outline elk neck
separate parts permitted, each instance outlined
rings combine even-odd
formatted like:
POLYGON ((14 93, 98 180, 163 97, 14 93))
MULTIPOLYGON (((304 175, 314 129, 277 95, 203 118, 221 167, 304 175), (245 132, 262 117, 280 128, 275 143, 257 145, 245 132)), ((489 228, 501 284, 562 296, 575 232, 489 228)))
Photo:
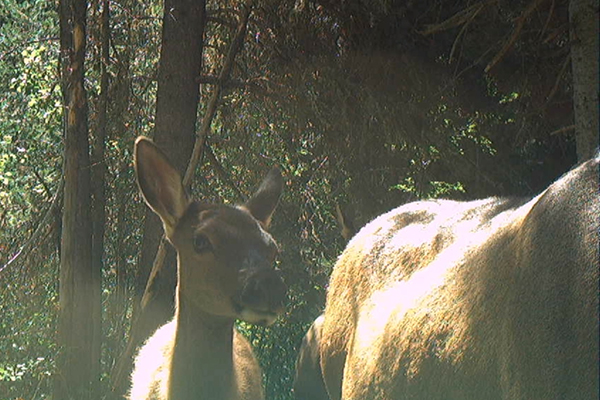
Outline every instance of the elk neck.
POLYGON ((177 326, 172 358, 171 381, 172 398, 190 399, 194 398, 211 399, 226 399, 230 397, 233 384, 231 380, 234 374, 233 353, 234 319, 212 315, 192 305, 181 293, 177 293, 175 318, 177 326), (178 393, 185 389, 187 393, 178 393))

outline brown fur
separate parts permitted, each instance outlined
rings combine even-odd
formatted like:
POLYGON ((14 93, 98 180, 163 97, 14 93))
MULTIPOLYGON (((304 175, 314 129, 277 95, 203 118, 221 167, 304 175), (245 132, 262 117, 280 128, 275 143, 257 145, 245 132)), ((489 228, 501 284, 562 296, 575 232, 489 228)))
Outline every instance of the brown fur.
POLYGON ((261 371, 249 343, 234 327, 236 317, 252 323, 269 324, 282 311, 286 287, 271 266, 277 252, 275 242, 265 230, 278 201, 282 186, 281 176, 276 169, 269 174, 253 197, 242 207, 206 204, 191 201, 185 193, 179 175, 159 149, 148 139, 141 137, 136 141, 135 164, 139 185, 147 204, 161 217, 167 237, 178 252, 178 282, 176 296, 176 310, 174 319, 159 329, 144 345, 137 356, 132 377, 131 400, 209 400, 255 400, 264 398, 261 371))
POLYGON ((491 198, 474 202, 428 201, 408 204, 381 216, 366 226, 354 237, 338 260, 330 282, 321 341, 321 365, 331 399, 449 399, 531 400, 538 399, 593 399, 598 395, 598 262, 600 202, 598 192, 598 161, 598 157, 571 171, 534 199, 524 202, 491 198))
MULTIPOLYGON (((322 327, 324 320, 324 315, 320 315, 311 325, 304 337, 302 342, 296 362, 296 371, 293 384, 293 392, 297 400, 330 400, 325 386, 320 361, 319 346, 322 327)), ((356 233, 353 222, 337 203, 336 206, 336 219, 340 228, 340 233, 347 243, 356 233)))
POLYGON ((324 318, 321 314, 313 323, 307 332, 303 339, 296 364, 296 372, 293 387, 294 395, 297 400, 329 400, 329 398, 324 383, 320 363, 319 345, 322 326, 324 318))

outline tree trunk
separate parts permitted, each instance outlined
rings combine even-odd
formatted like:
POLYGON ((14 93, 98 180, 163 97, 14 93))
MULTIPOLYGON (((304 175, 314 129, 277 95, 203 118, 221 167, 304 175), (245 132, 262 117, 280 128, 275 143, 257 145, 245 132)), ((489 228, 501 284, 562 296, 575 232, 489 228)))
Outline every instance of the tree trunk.
MULTIPOLYGON (((100 359, 102 333, 100 328, 102 311, 101 292, 101 278, 104 265, 104 243, 106 220, 106 191, 105 186, 107 167, 105 160, 105 146, 107 133, 108 109, 109 77, 107 69, 109 62, 109 0, 102 0, 102 12, 100 16, 100 35, 101 39, 100 50, 101 57, 100 62, 100 93, 97 110, 97 125, 93 137, 93 143, 91 147, 91 166, 90 170, 91 178, 90 194, 91 198, 91 213, 92 233, 91 268, 97 276, 98 282, 98 300, 94 302, 93 315, 97 315, 99 319, 96 341, 100 344, 92 350, 98 353, 92 355, 93 359, 100 359)), ((98 393, 99 388, 94 388, 94 392, 98 393)), ((100 382, 95 380, 96 385, 100 382)))
POLYGON ((107 169, 105 159, 105 145, 107 130, 108 100, 109 79, 107 68, 109 61, 109 7, 108 0, 102 0, 101 27, 101 37, 100 52, 101 56, 100 65, 100 94, 98 104, 97 117, 97 121, 92 148, 91 159, 91 181, 92 209, 93 240, 92 245, 92 261, 95 265, 95 269, 102 270, 103 264, 104 244, 105 218, 106 213, 105 208, 106 201, 105 184, 105 178, 107 169))
MULTIPOLYGON (((199 98, 199 87, 197 79, 201 71, 204 26, 205 22, 205 3, 201 0, 166 0, 164 8, 162 42, 159 64, 155 134, 154 141, 166 154, 178 171, 183 175, 193 148, 199 98)), ((142 292, 146 284, 163 229, 157 218, 146 218, 148 222, 145 226, 143 250, 147 250, 146 254, 142 254, 142 258, 149 261, 140 265, 140 269, 145 269, 142 292), (151 249, 144 245, 151 242, 151 249)), ((173 278, 168 280, 175 285, 175 259, 173 250, 164 265, 169 272, 164 272, 173 278)), ((156 300, 161 303, 168 303, 170 311, 172 308, 174 291, 170 290, 166 298, 156 300)), ((155 328, 167 321, 162 318, 156 324, 155 328)), ((173 316, 171 311, 168 317, 173 316)))
MULTIPOLYGON (((193 148, 199 98, 199 88, 198 79, 201 69, 205 15, 205 2, 201 0, 166 0, 164 6, 162 44, 159 63, 155 134, 154 139, 183 176, 193 148)), ((124 394, 128 386, 133 354, 140 343, 152 334, 154 330, 173 316, 174 296, 176 280, 176 267, 174 251, 170 247, 166 258, 160 269, 152 268, 163 230, 160 220, 150 211, 146 210, 143 239, 136 283, 136 297, 134 301, 140 304, 144 295, 144 304, 134 311, 134 319, 127 348, 115 369, 113 380, 114 395, 124 394)))
POLYGON ((576 142, 578 161, 588 160, 593 154, 599 143, 599 99, 598 95, 599 81, 599 63, 598 59, 599 43, 599 8, 597 0, 571 0, 569 8, 570 18, 570 32, 573 92, 574 115, 576 131, 576 142))
POLYGON ((86 13, 87 5, 85 0, 60 0, 61 62, 65 108, 64 165, 65 184, 61 247, 58 329, 57 338, 59 351, 57 357, 53 399, 95 399, 99 397, 94 391, 99 380, 101 304, 100 295, 101 271, 93 268, 91 260, 92 250, 92 227, 90 201, 90 170, 86 92, 84 88, 84 67, 86 36, 86 13))
MULTIPOLYGON (((111 96, 109 110, 111 116, 109 132, 123 133, 128 132, 131 117, 129 108, 132 92, 131 61, 135 58, 132 50, 133 46, 131 38, 133 34, 131 20, 122 21, 124 34, 127 38, 120 55, 113 60, 117 75, 111 80, 110 90, 111 96)), ((124 314, 128 290, 127 285, 127 277, 129 273, 129 269, 127 261, 128 255, 125 250, 127 247, 126 243, 129 233, 128 226, 130 222, 128 218, 128 211, 135 205, 128 202, 120 202, 116 214, 117 236, 116 241, 117 245, 116 280, 115 299, 112 303, 118 308, 118 312, 124 314)), ((131 160, 126 159, 119 162, 117 176, 123 176, 130 167, 131 160)), ((120 192, 117 196, 124 196, 120 192)), ((110 38, 110 32, 108 32, 108 38, 110 38)))
MULTIPOLYGON (((177 169, 183 175, 194 144, 196 120, 199 97, 199 86, 196 82, 201 70, 204 25, 205 21, 205 1, 191 0, 166 0, 164 6, 162 44, 159 63, 156 111, 156 120, 154 142, 161 147, 177 169)), ((140 301, 147 283, 163 229, 158 219, 148 209, 147 211, 139 272, 137 292, 140 301)), ((173 278, 171 283, 175 284, 175 262, 174 253, 171 249, 164 266, 173 278)), ((168 302, 170 311, 172 309, 173 299, 171 294, 168 302)))

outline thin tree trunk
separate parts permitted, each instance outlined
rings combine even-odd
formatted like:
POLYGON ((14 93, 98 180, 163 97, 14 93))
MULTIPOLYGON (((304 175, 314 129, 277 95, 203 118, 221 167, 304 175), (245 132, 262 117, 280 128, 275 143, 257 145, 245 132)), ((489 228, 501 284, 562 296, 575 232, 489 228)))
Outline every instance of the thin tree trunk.
MULTIPOLYGON (((124 133, 129 132, 128 123, 131 119, 129 108, 132 90, 131 85, 131 60, 134 58, 132 48, 133 47, 131 38, 132 34, 131 20, 122 21, 127 39, 123 50, 114 57, 116 70, 116 74, 111 83, 111 92, 110 110, 111 120, 109 132, 124 133)), ((116 213, 117 241, 116 290, 115 306, 119 308, 119 312, 123 312, 127 293, 127 280, 128 272, 127 255, 124 251, 126 238, 128 234, 127 227, 130 222, 126 217, 130 207, 134 205, 129 202, 120 201, 116 213)), ((124 160, 118 168, 117 176, 125 176, 131 160, 124 160)), ((118 197, 123 193, 114 193, 118 197)))
MULTIPOLYGON (((195 139, 195 130, 199 96, 199 86, 197 79, 201 71, 204 26, 205 22, 205 2, 201 0, 165 0, 163 20, 162 45, 159 63, 155 128, 154 141, 160 146, 182 175, 190 157, 195 139)), ((144 295, 144 305, 134 309, 134 319, 127 348, 116 367, 113 376, 113 392, 118 396, 124 393, 128 387, 133 355, 137 346, 165 322, 173 316, 176 275, 175 252, 170 248, 164 263, 161 263, 161 268, 153 269, 153 264, 163 231, 161 223, 153 213, 146 210, 146 214, 136 286, 135 303, 140 304, 144 295)))
POLYGON ((106 178, 105 145, 107 130, 108 99, 109 79, 107 68, 109 61, 109 7, 109 0, 102 0, 101 27, 101 47, 100 51, 101 55, 100 68, 100 94, 98 103, 97 118, 97 122, 92 149, 91 160, 91 184, 92 206, 93 239, 92 250, 93 248, 92 261, 99 270, 102 270, 103 265, 105 218, 106 213, 105 208, 106 203, 105 182, 106 178))
MULTIPOLYGON (((205 2, 196 0, 166 0, 164 7, 162 43, 159 65, 155 131, 154 140, 164 151, 178 171, 183 174, 191 154, 195 138, 195 131, 199 98, 199 85, 195 82, 201 71, 204 26, 205 22, 205 2)), ((145 270, 142 289, 144 289, 152 266, 159 240, 162 236, 162 226, 157 219, 151 218, 146 227, 144 241, 148 235, 153 237, 150 241, 152 245, 149 261, 139 266, 145 270)), ((175 259, 174 253, 164 274, 173 277, 168 281, 175 285, 175 259)), ((174 291, 169 291, 166 298, 158 301, 167 301, 172 309, 174 291)), ((162 318, 155 326, 157 327, 167 320, 162 318)), ((150 254, 141 254, 144 259, 150 254)))
POLYGON ((85 0, 60 0, 61 58, 64 103, 65 102, 64 170, 65 182, 61 250, 58 328, 57 339, 59 351, 57 357, 53 399, 94 399, 98 397, 94 390, 99 379, 100 329, 100 270, 95 270, 91 261, 92 247, 92 225, 90 209, 90 167, 86 93, 84 87, 84 67, 86 36, 86 14, 87 4, 85 0))
POLYGON ((121 202, 118 207, 118 211, 116 211, 117 240, 116 247, 116 285, 113 303, 115 307, 114 312, 115 315, 119 315, 124 313, 124 307, 126 303, 127 293, 127 260, 128 256, 126 252, 126 243, 128 232, 128 210, 126 202, 121 202))
MULTIPOLYGON (((107 125, 109 82, 107 68, 109 61, 109 0, 101 0, 102 11, 100 15, 100 35, 101 39, 100 50, 101 57, 100 62, 100 93, 97 112, 97 122, 91 150, 91 193, 92 250, 91 267, 100 285, 102 271, 104 267, 104 243, 106 220, 106 191, 105 186, 107 167, 105 160, 105 147, 107 132, 107 125)), ((93 314, 101 317, 101 287, 98 287, 97 295, 99 300, 94 302, 93 314)), ((92 349, 98 353, 92 355, 93 359, 100 359, 101 345, 92 349)), ((101 333, 101 327, 94 332, 98 337, 94 340, 100 344, 102 340, 101 333)), ((94 388, 94 392, 98 394, 99 388, 94 388)), ((99 381, 94 381, 95 385, 99 385, 99 381)), ((97 323, 100 327, 101 320, 97 323)))
MULTIPOLYGON (((205 1, 191 0, 166 0, 164 7, 161 54, 159 62, 155 133, 154 140, 163 150, 181 174, 183 174, 191 153, 194 142, 196 120, 199 97, 199 85, 195 82, 201 71, 204 26, 205 22, 205 1)), ((140 302, 146 287, 163 229, 158 219, 147 209, 136 293, 140 302)), ((164 275, 172 276, 171 283, 175 285, 175 261, 174 252, 170 251, 165 267, 164 275)), ((173 298, 169 295, 169 310, 172 310, 173 298)))
POLYGON ((599 81, 599 8, 597 0, 571 0, 569 8, 570 18, 570 32, 574 114, 575 120, 576 142, 578 161, 588 160, 593 154, 599 143, 599 99, 598 95, 599 81))

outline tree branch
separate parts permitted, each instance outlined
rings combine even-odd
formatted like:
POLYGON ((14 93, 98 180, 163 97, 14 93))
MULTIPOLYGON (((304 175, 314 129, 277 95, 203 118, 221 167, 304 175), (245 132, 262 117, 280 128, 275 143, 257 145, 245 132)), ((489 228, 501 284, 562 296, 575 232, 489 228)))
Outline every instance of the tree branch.
POLYGON ((498 63, 513 46, 519 36, 526 21, 531 14, 536 10, 538 6, 546 0, 532 0, 530 4, 516 20, 516 26, 511 36, 502 48, 496 55, 489 64, 485 67, 484 72, 487 73, 498 63))
POLYGON ((224 18, 222 18, 214 16, 208 16, 207 18, 207 22, 215 23, 220 25, 227 26, 231 28, 236 28, 236 24, 233 22, 224 18))
POLYGON ((563 134, 568 132, 573 131, 576 129, 576 125, 574 124, 572 124, 556 130, 549 133, 550 136, 558 135, 559 134, 563 134))
POLYGON ((231 178, 230 174, 228 174, 212 150, 212 149, 207 142, 204 149, 205 154, 212 166, 219 176, 235 193, 239 200, 244 201, 248 200, 245 196, 231 178))
MULTIPOLYGON (((196 167, 213 119, 216 112, 217 104, 223 89, 222 85, 216 85, 207 106, 207 109, 197 136, 189 163, 183 179, 184 186, 188 186, 196 167)), ((244 10, 235 36, 232 42, 218 79, 220 83, 226 82, 231 72, 235 58, 242 46, 244 38, 246 33, 248 20, 252 9, 251 4, 247 4, 244 10)))
POLYGON ((459 26, 471 20, 484 8, 498 1, 499 0, 487 0, 474 4, 459 12, 439 24, 433 24, 425 25, 425 29, 420 32, 422 35, 427 36, 459 26))
POLYGON ((560 70, 558 74, 555 82, 552 88, 546 98, 546 104, 550 103, 550 102, 556 93, 559 87, 560 82, 568 66, 571 59, 570 55, 567 55, 560 70))
POLYGON ((64 175, 61 175, 60 182, 55 192, 51 203, 42 219, 29 239, 21 247, 16 254, 11 257, 9 261, 0 268, 0 274, 2 272, 21 257, 29 254, 35 246, 39 244, 39 239, 42 235, 44 229, 48 224, 54 213, 60 206, 63 198, 64 190, 63 190, 65 181, 64 179, 64 175))
POLYGON ((449 57, 449 61, 451 62, 453 58, 456 48, 460 38, 465 33, 467 29, 478 14, 484 9, 486 5, 484 4, 480 4, 480 5, 475 11, 471 13, 470 17, 465 22, 463 26, 460 31, 456 37, 451 49, 451 51, 449 57))
POLYGON ((202 84, 221 85, 224 89, 235 88, 243 88, 253 84, 250 82, 244 81, 237 79, 230 78, 223 82, 221 82, 219 76, 209 75, 200 75, 196 80, 197 83, 202 84))
MULTIPOLYGON (((207 107, 203 120, 195 141, 193 150, 183 180, 184 187, 188 186, 199 161, 202 151, 205 146, 206 139, 217 108, 217 104, 223 89, 222 83, 228 79, 232 69, 235 58, 242 46, 245 35, 250 14, 252 10, 252 0, 249 0, 244 9, 236 33, 232 42, 221 71, 217 79, 219 83, 215 86, 207 107)), ((160 270, 166 255, 166 241, 163 236, 156 254, 153 266, 152 271, 156 271, 160 270)), ((149 291, 147 290, 153 279, 149 279, 147 285, 142 301, 142 307, 149 291)))

